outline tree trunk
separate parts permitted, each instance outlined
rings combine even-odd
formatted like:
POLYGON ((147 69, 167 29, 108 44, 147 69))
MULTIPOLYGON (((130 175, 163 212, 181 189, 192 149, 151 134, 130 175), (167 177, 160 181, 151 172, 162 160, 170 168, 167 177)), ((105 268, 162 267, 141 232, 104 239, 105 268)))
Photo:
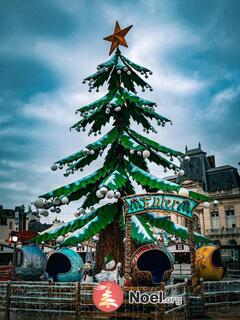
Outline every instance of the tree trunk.
POLYGON ((104 258, 109 255, 113 256, 114 259, 116 263, 121 262, 123 268, 124 264, 124 245, 123 241, 124 237, 124 233, 121 229, 119 221, 119 218, 116 214, 115 220, 111 223, 103 230, 99 233, 99 239, 97 243, 96 250, 96 257, 95 274, 100 272, 104 267, 104 258))

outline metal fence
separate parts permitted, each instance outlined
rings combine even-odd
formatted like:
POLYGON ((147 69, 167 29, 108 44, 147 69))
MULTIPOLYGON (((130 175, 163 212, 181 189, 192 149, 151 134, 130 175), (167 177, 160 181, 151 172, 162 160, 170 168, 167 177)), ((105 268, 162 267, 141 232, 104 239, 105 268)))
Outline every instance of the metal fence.
MULTIPOLYGON (((174 313, 183 310, 187 307, 189 299, 191 295, 191 289, 187 281, 172 285, 165 286, 162 284, 158 287, 132 287, 124 288, 124 301, 121 307, 114 313, 105 315, 94 306, 92 297, 93 293, 93 284, 68 283, 52 282, 26 282, 11 281, 7 282, 0 282, 0 310, 4 315, 5 320, 13 319, 13 315, 17 313, 29 314, 34 313, 34 319, 45 319, 46 314, 52 319, 107 319, 111 316, 123 319, 149 319, 163 319, 164 315, 174 313), (156 293, 160 291, 164 291, 164 299, 171 303, 162 303, 130 304, 129 299, 130 291, 145 293, 156 293)), ((205 302, 205 306, 216 306, 230 304, 240 303, 240 280, 227 280, 229 281, 209 282, 201 282, 198 287, 199 293, 205 302)))

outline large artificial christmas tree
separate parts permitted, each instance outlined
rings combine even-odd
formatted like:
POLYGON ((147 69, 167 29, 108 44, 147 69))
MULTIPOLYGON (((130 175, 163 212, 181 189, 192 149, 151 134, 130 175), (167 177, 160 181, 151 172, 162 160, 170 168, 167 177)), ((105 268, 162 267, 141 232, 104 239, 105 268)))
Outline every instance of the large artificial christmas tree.
MULTIPOLYGON (((163 127, 171 121, 155 111, 157 104, 138 96, 136 90, 140 87, 143 92, 152 88, 141 76, 147 77, 153 73, 148 69, 134 63, 122 55, 118 47, 120 45, 127 46, 126 42, 124 37, 131 27, 122 30, 117 22, 114 34, 104 39, 112 42, 110 53, 115 52, 111 59, 97 66, 97 72, 86 78, 83 82, 89 82, 89 92, 95 89, 98 93, 100 87, 107 83, 108 92, 100 99, 78 109, 80 120, 71 127, 80 132, 85 132, 87 127, 91 125, 88 135, 100 136, 102 128, 112 121, 112 129, 98 140, 88 145, 79 151, 57 162, 52 166, 53 170, 67 166, 64 176, 68 176, 71 173, 83 171, 85 167, 100 157, 105 157, 103 166, 91 174, 43 195, 35 202, 37 207, 44 213, 46 208, 52 207, 51 211, 59 212, 59 207, 72 201, 79 201, 84 198, 79 209, 75 214, 77 218, 39 236, 36 242, 53 240, 62 235, 67 235, 61 245, 73 245, 87 240, 96 234, 100 235, 97 245, 97 271, 102 268, 104 257, 111 254, 115 261, 123 262, 124 252, 124 223, 121 197, 136 193, 133 180, 147 192, 162 192, 175 193, 183 191, 179 185, 154 176, 149 173, 149 163, 153 162, 165 170, 169 169, 180 175, 184 174, 176 164, 176 160, 183 161, 183 154, 149 139, 146 135, 151 132, 158 133, 149 120, 155 120, 158 126, 163 127), (144 132, 144 136, 131 129, 131 121, 135 121, 144 132), (109 199, 109 203, 100 204, 102 199, 109 199), (93 207, 99 204, 98 209, 93 207)), ((150 243, 155 241, 152 230, 153 225, 179 237, 188 238, 187 229, 181 226, 177 226, 166 218, 153 213, 146 213, 140 216, 133 216, 131 221, 132 237, 135 243, 150 243)), ((197 200, 205 201, 207 197, 190 191, 189 196, 197 200)), ((195 234, 195 240, 199 242, 207 240, 200 235, 195 234)))

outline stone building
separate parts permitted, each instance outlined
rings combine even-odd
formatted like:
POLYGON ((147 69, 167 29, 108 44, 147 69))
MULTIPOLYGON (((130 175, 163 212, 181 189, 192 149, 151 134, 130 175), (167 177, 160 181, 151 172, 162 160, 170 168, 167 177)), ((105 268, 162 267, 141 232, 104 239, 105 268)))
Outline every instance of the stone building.
MULTIPOLYGON (((234 261, 239 260, 240 246, 240 177, 236 168, 229 165, 220 166, 216 166, 214 155, 208 156, 201 148, 200 143, 198 148, 188 150, 186 146, 186 156, 191 158, 182 162, 181 167, 185 172, 184 176, 176 176, 166 177, 167 180, 181 184, 185 188, 204 194, 216 201, 211 202, 209 208, 204 208, 201 205, 196 211, 195 219, 199 221, 200 231, 208 237, 215 243, 221 246, 222 250, 222 256, 228 261, 234 261)), ((183 224, 181 217, 174 216, 172 219, 176 222, 183 224)))
POLYGON ((26 211, 24 206, 16 206, 15 209, 4 209, 0 204, 0 241, 4 241, 3 242, 9 238, 9 234, 13 231, 19 231, 28 230, 29 221, 35 220, 39 220, 35 212, 32 212, 30 208, 26 211))

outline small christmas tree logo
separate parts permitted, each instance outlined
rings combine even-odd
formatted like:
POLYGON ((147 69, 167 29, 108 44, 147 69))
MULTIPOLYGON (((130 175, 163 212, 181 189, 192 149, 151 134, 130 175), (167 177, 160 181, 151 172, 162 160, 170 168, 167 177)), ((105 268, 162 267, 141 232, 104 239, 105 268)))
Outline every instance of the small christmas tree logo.
POLYGON ((94 288, 93 295, 93 301, 96 307, 100 310, 104 312, 112 312, 118 309, 121 305, 123 301, 123 296, 124 296, 122 288, 115 282, 109 281, 105 281, 103 282, 102 282, 94 288))

